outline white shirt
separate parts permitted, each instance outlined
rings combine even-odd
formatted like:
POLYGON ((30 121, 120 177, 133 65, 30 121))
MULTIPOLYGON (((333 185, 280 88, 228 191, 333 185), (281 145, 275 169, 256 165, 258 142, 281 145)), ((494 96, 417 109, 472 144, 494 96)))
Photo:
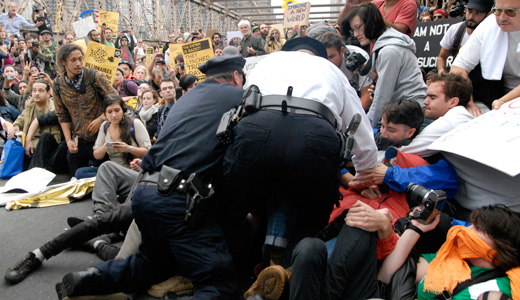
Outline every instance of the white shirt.
POLYGON ((440 152, 435 150, 429 150, 428 148, 433 142, 446 133, 463 124, 475 118, 462 106, 456 106, 448 111, 445 115, 436 120, 422 130, 413 140, 409 145, 401 147, 400 150, 405 153, 415 154, 425 158, 440 152))
POLYGON ((343 132, 356 112, 362 116, 362 121, 355 135, 355 144, 352 152, 354 155, 353 162, 357 170, 362 170, 376 167, 376 159, 377 149, 374 141, 371 127, 356 92, 350 85, 343 73, 333 64, 326 59, 301 52, 290 52, 280 51, 269 55, 259 62, 248 77, 246 89, 251 84, 257 85, 263 95, 286 95, 289 86, 293 87, 293 96, 317 101, 327 106, 334 115, 343 132))
POLYGON ((516 87, 520 84, 520 68, 517 67, 520 65, 520 50, 519 46, 520 40, 520 31, 512 32, 502 32, 498 26, 494 15, 490 15, 476 28, 464 46, 460 49, 459 53, 453 63, 453 66, 460 67, 469 72, 473 70, 477 64, 481 63, 484 78, 497 80, 503 78, 507 91, 508 92, 516 87), (485 62, 484 56, 491 59, 485 62))
MULTIPOLYGON (((452 49, 456 34, 458 31, 460 27, 465 22, 461 22, 452 25, 449 27, 440 43, 441 47, 445 49, 450 50, 452 49)), ((466 43, 470 36, 467 31, 465 29, 464 33, 460 46, 462 46, 466 43)))

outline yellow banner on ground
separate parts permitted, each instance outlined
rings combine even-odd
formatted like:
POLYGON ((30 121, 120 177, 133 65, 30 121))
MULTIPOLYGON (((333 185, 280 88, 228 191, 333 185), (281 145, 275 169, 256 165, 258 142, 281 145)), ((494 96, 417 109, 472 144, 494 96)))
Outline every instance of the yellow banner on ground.
POLYGON ((92 68, 105 74, 109 81, 113 84, 115 73, 118 66, 121 54, 121 50, 105 45, 91 41, 89 41, 84 62, 85 67, 92 68))
POLYGON ((180 54, 183 54, 183 50, 182 48, 183 44, 169 44, 169 64, 172 69, 174 68, 175 64, 175 57, 180 54))
POLYGON ((112 30, 116 37, 118 33, 119 13, 115 12, 103 11, 99 11, 98 28, 98 32, 102 31, 101 30, 102 25, 105 24, 107 28, 113 29, 112 30))
POLYGON ((205 62, 214 56, 213 48, 209 37, 204 39, 182 45, 182 49, 184 58, 184 62, 186 74, 193 74, 199 77, 199 81, 203 81, 205 79, 206 75, 201 72, 198 68, 201 64, 205 62))

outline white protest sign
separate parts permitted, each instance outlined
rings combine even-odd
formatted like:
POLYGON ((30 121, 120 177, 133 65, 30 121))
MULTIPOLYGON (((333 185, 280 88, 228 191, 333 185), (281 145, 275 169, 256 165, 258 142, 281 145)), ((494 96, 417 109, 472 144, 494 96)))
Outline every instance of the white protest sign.
POLYGON ((299 25, 309 25, 309 17, 311 5, 310 2, 304 2, 302 3, 297 3, 288 5, 285 12, 284 19, 284 28, 293 27, 299 25))
POLYGON ((75 32, 77 37, 79 38, 87 36, 87 35, 91 30, 96 29, 97 31, 97 25, 95 24, 92 16, 88 17, 80 20, 73 23, 74 32, 75 32))
POLYGON ((226 35, 228 43, 228 45, 233 46, 238 46, 243 37, 242 33, 239 31, 228 31, 226 35))
POLYGON ((500 110, 494 110, 485 114, 466 123, 445 134, 433 143, 428 149, 437 150, 453 153, 476 161, 512 176, 520 175, 520 160, 517 159, 520 146, 520 97, 503 105, 500 110))
POLYGON ((267 56, 263 55, 261 56, 256 56, 248 57, 246 58, 246 62, 244 68, 244 70, 246 74, 246 76, 252 73, 250 72, 255 68, 258 63, 259 62, 267 56))

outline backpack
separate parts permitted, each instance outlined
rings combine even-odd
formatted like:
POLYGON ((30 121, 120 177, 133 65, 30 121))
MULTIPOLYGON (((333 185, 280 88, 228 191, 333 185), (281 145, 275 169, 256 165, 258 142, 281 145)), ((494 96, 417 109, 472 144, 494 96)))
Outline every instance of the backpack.
MULTIPOLYGON (((131 120, 131 126, 130 133, 131 131, 131 136, 134 142, 138 145, 140 144, 137 142, 134 125, 134 119, 132 118, 127 118, 131 120)), ((106 135, 109 127, 110 126, 110 122, 105 122, 103 129, 105 135, 106 135)))
POLYGON ((133 94, 132 93, 127 86, 128 82, 130 81, 136 83, 137 85, 138 86, 146 81, 143 80, 135 79, 128 79, 124 81, 122 87, 124 90, 127 96, 138 96, 133 94))

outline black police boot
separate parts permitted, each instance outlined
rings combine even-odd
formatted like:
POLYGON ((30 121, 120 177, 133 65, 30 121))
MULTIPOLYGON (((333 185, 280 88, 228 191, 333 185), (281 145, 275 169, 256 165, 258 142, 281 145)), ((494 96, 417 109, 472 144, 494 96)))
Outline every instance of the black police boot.
POLYGON ((87 271, 69 273, 63 277, 62 282, 56 285, 56 289, 59 299, 61 300, 66 297, 71 296, 78 296, 91 294, 95 294, 96 288, 100 285, 101 281, 101 274, 98 269, 92 267, 85 270, 87 271))

